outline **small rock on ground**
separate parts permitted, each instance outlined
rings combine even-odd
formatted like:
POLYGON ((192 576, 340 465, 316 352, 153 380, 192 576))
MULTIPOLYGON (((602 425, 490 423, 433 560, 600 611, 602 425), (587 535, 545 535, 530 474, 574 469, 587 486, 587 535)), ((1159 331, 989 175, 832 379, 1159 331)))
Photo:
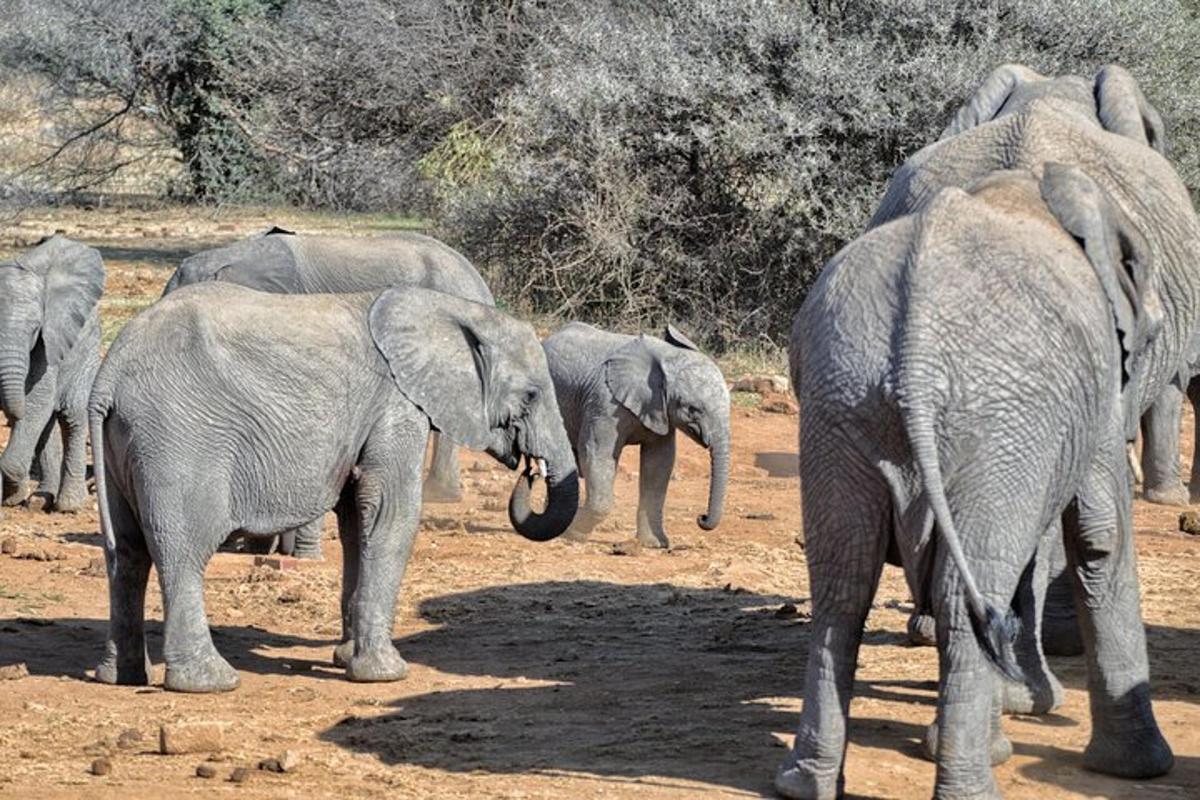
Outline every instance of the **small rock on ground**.
POLYGON ((1192 535, 1200 535, 1200 513, 1193 511, 1187 511, 1181 513, 1179 517, 1179 529, 1183 532, 1192 535))
POLYGON ((196 767, 195 773, 198 778, 211 779, 215 777, 217 773, 216 768, 210 764, 202 763, 196 767))
POLYGON ((102 757, 94 760, 91 765, 90 771, 93 775, 100 776, 109 775, 112 771, 112 762, 107 758, 102 757))

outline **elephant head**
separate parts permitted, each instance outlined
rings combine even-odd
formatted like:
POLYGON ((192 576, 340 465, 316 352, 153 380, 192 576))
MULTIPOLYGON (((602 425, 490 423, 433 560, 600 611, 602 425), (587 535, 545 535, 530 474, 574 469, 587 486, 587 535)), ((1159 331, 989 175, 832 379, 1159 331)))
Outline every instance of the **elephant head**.
POLYGON ((711 465, 709 501, 706 513, 698 517, 698 525, 705 530, 715 529, 721 520, 730 467, 730 400, 725 380, 715 363, 674 327, 668 324, 663 339, 641 335, 617 349, 604 363, 605 380, 615 399, 653 433, 665 435, 678 427, 694 441, 710 451, 711 465))
POLYGON ((12 421, 24 417, 26 384, 48 366, 55 366, 69 353, 96 307, 104 287, 105 271, 99 251, 58 236, 53 236, 13 262, 0 265, 0 407, 12 421))
POLYGON ((522 460, 544 462, 548 497, 544 512, 532 512, 529 501, 531 479, 528 468, 518 481, 509 502, 510 520, 519 534, 536 541, 550 540, 565 531, 573 520, 578 504, 578 476, 574 455, 560 414, 545 355, 531 326, 489 307, 431 290, 398 285, 382 292, 369 310, 369 327, 374 343, 382 355, 399 390, 427 415, 433 428, 471 449, 484 450, 513 470, 522 460))
POLYGON ((1148 145, 1163 154, 1167 148, 1162 116, 1146 99, 1137 82, 1124 68, 1114 65, 1104 66, 1091 82, 1077 76, 1046 77, 1022 65, 1006 64, 995 69, 957 113, 955 118, 939 137, 944 139, 1007 114, 1018 112, 1037 100, 1045 98, 1100 125, 1106 130, 1148 145))
POLYGON ((288 241, 295 234, 282 228, 272 227, 264 233, 221 247, 199 252, 185 259, 175 271, 164 288, 163 296, 185 286, 207 281, 226 281, 268 292, 285 294, 302 293, 294 255, 288 241))
POLYGON ((1136 435, 1140 411, 1138 395, 1144 367, 1142 354, 1163 326, 1164 314, 1160 299, 1158 270, 1147 241, 1124 213, 1094 181, 1078 167, 1051 162, 1044 165, 1040 188, 1043 200, 1065 230, 1079 242, 1099 279, 1112 312, 1114 325, 1121 347, 1121 409, 1126 437, 1131 443, 1136 435))

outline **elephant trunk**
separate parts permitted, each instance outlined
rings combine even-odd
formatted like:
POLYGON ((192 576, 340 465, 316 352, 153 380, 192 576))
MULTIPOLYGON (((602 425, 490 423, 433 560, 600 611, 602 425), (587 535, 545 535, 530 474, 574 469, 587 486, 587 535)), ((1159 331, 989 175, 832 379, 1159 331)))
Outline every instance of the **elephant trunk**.
POLYGON ((25 412, 25 387, 29 364, 29 354, 24 351, 10 352, 0 353, 0 408, 13 421, 21 419, 25 412))
POLYGON ((722 435, 714 440, 710 450, 711 466, 709 498, 706 513, 697 517, 697 524, 705 531, 713 530, 720 524, 728 481, 730 465, 730 449, 728 432, 724 431, 722 435))
POLYGON ((514 529, 525 538, 539 542, 553 539, 565 532, 573 520, 578 507, 579 491, 578 474, 574 460, 569 447, 555 449, 559 456, 546 459, 547 504, 543 513, 535 513, 529 504, 534 478, 529 468, 519 477, 510 497, 509 506, 510 521, 514 529))

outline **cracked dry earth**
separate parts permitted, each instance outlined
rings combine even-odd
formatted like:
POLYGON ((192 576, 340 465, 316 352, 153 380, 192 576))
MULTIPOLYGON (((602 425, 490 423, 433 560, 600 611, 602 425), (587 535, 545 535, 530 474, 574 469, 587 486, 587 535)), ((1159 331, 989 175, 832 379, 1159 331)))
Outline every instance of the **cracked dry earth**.
MULTIPOLYGON (((67 516, 5 508, 0 533, 15 552, 0 556, 0 664, 26 663, 30 675, 0 682, 0 797, 154 798, 179 796, 501 798, 757 796, 770 793, 770 781, 796 720, 810 630, 795 460, 795 418, 738 406, 733 423, 734 465, 725 520, 718 531, 703 534, 693 522, 707 495, 707 454, 683 440, 666 513, 675 548, 666 553, 633 548, 637 454, 627 450, 618 481, 615 514, 589 543, 526 543, 509 530, 503 507, 514 476, 481 455, 463 454, 466 497, 457 504, 428 505, 399 604, 394 638, 411 667, 409 679, 395 684, 351 685, 329 663, 338 627, 339 549, 332 523, 326 526, 325 561, 283 571, 255 564, 252 556, 222 552, 208 570, 207 604, 217 646, 240 672, 243 685, 233 693, 201 697, 95 684, 88 676, 101 651, 108 612, 96 511, 67 516), (224 751, 217 755, 157 755, 159 724, 179 719, 228 722, 224 751), (296 771, 279 774, 254 769, 287 749, 300 757, 296 771), (113 770, 100 778, 88 772, 94 758, 108 756, 113 770), (215 778, 196 778, 196 767, 210 758, 215 778), (250 767, 245 783, 227 780, 236 767, 250 767)), ((1158 718, 1178 758, 1172 774, 1154 781, 1127 782, 1087 773, 1079 765, 1089 730, 1082 658, 1054 659, 1053 666, 1067 687, 1066 705, 1050 717, 1004 720, 1016 754, 995 772, 1006 798, 1189 798, 1200 794, 1200 541, 1176 531, 1179 510, 1136 503, 1137 540, 1158 718)), ((847 754, 847 791, 858 798, 929 797, 935 768, 918 756, 918 739, 933 714, 936 654, 904 645, 908 599, 901 573, 888 567, 866 627, 847 754)), ((112 255, 108 314, 125 312, 121 296, 153 296, 168 274, 155 259, 126 262, 112 255)), ((152 658, 160 662, 161 604, 153 577, 147 602, 152 658)))

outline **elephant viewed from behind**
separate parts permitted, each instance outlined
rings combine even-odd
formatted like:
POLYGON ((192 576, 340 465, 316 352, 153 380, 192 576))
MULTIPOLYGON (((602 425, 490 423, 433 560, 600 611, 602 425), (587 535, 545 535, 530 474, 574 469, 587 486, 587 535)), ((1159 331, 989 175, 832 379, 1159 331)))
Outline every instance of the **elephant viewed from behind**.
POLYGON ((614 480, 621 451, 629 444, 640 445, 639 496, 636 537, 639 542, 650 547, 668 547, 669 541, 663 526, 664 501, 674 467, 676 428, 710 451, 711 469, 708 508, 696 521, 705 530, 713 530, 721 521, 730 466, 730 401, 727 387, 718 366, 673 326, 668 325, 662 338, 613 334, 583 323, 570 323, 546 339, 543 344, 562 413, 585 483, 585 501, 568 536, 583 540, 612 509, 614 480))
POLYGON ((0 263, 0 406, 13 427, 0 461, 5 506, 24 502, 30 494, 29 479, 36 459, 38 466, 39 491, 52 498, 51 509, 77 512, 86 498, 87 397, 99 363, 101 331, 98 308, 105 282, 105 268, 99 251, 56 234, 10 262, 0 263), (62 444, 52 440, 61 430, 62 444))
POLYGON ((862 632, 889 545, 894 541, 911 584, 926 592, 936 617, 940 672, 935 748, 937 798, 997 797, 990 765, 1012 752, 999 729, 999 676, 985 666, 989 661, 1010 678, 1019 676, 1010 608, 1020 585, 1027 580, 1045 531, 1060 518, 1087 646, 1093 729, 1084 764, 1097 771, 1142 778, 1166 773, 1173 758, 1153 716, 1132 538, 1132 486, 1126 450, 1136 428, 1145 359, 1163 323, 1154 250, 1113 197, 1077 167, 1046 162, 1040 180, 1024 172, 996 172, 971 190, 941 188, 918 212, 878 226, 842 250, 825 268, 795 319, 790 346, 793 385, 800 404, 800 484, 814 617, 803 708, 793 750, 778 774, 775 786, 788 798, 833 798, 841 795, 848 714, 862 632))
POLYGON ((565 532, 578 506, 578 475, 542 349, 531 327, 492 308, 434 291, 403 285, 365 294, 273 295, 226 283, 211 283, 175 291, 129 323, 114 342, 96 379, 89 407, 110 592, 110 635, 96 676, 106 683, 147 683, 143 605, 150 565, 156 566, 163 597, 166 689, 194 692, 232 690, 239 677, 213 646, 203 602, 203 576, 208 560, 232 530, 262 536, 298 527, 335 510, 343 547, 342 639, 333 656, 352 681, 388 681, 404 677, 407 667, 391 642, 395 604, 420 517, 423 457, 431 428, 475 449, 484 450, 513 470, 523 460, 543 463, 548 496, 542 513, 530 510, 530 471, 519 478, 508 508, 515 530, 540 542, 565 532))

